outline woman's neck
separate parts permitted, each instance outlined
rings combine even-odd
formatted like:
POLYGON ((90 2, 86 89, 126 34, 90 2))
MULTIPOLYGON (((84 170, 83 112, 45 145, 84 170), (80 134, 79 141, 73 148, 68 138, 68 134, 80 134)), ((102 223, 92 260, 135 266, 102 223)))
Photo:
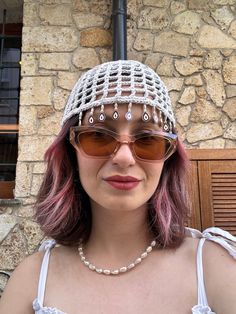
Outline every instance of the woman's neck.
MULTIPOLYGON (((124 211, 115 211, 102 208, 96 205, 92 204, 92 228, 90 237, 87 243, 86 243, 84 251, 88 258, 98 263, 107 263, 114 267, 115 266, 119 266, 135 258, 146 249, 146 248, 150 243, 152 239, 152 234, 148 226, 147 215, 147 208, 139 208, 134 210, 124 211)), ((101 264, 102 267, 105 264, 101 264)))

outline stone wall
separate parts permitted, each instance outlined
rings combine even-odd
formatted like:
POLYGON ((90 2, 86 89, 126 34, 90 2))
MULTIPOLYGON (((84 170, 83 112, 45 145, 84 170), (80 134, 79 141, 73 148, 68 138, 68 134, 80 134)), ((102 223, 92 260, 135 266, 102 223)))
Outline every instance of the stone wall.
MULTIPOLYGON (((33 205, 44 171, 43 154, 59 130, 63 107, 73 84, 84 71, 102 62, 108 61, 112 59, 111 42, 111 0, 25 0, 22 57, 22 77, 21 81, 19 155, 17 166, 15 197, 20 200, 21 204, 0 206, 0 270, 12 271, 25 256, 35 251, 43 236, 38 226, 32 219, 33 205)), ((183 139, 186 147, 205 148, 225 148, 236 147, 236 15, 235 8, 236 0, 128 0, 128 58, 142 61, 157 71, 169 89, 177 119, 179 132, 183 139)), ((5 274, 0 279, 0 289, 5 281, 5 274)))

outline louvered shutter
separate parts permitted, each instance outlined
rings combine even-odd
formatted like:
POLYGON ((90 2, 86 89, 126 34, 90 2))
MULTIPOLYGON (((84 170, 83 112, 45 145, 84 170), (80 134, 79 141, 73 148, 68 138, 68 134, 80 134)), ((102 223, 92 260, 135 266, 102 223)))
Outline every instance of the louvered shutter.
POLYGON ((189 226, 202 230, 206 229, 207 227, 216 226, 229 231, 236 236, 236 149, 201 149, 191 150, 191 148, 188 152, 191 162, 191 167, 188 179, 188 184, 191 202, 192 204, 192 212, 191 217, 188 222, 189 226))
POLYGON ((201 161, 198 163, 199 175, 199 185, 201 214, 202 228, 204 229, 210 226, 214 226, 219 227, 231 232, 232 234, 236 235, 236 160, 218 160, 216 161, 201 161))

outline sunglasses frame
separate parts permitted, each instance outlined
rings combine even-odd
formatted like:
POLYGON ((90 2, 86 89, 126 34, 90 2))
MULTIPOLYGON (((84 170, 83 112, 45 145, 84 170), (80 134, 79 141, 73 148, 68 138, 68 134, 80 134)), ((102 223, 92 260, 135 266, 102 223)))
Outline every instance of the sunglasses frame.
POLYGON ((178 136, 175 134, 152 130, 153 131, 148 131, 144 130, 135 134, 131 135, 121 135, 117 133, 106 128, 101 127, 97 126, 96 127, 92 126, 74 126, 70 128, 70 139, 69 137, 70 142, 76 150, 82 153, 86 157, 97 159, 108 159, 116 154, 122 144, 127 144, 130 148, 133 155, 135 159, 145 162, 153 163, 167 160, 171 155, 175 152, 177 145, 178 136), (77 132, 78 134, 90 132, 92 131, 99 131, 108 135, 115 139, 117 143, 113 153, 107 156, 96 156, 88 155, 83 149, 81 143, 79 147, 79 135, 78 138, 78 142, 75 141, 75 136, 77 132), (157 135, 162 138, 166 139, 171 144, 164 157, 164 158, 155 160, 149 159, 144 159, 137 156, 135 150, 133 146, 136 140, 145 136, 145 134, 150 135, 157 135))

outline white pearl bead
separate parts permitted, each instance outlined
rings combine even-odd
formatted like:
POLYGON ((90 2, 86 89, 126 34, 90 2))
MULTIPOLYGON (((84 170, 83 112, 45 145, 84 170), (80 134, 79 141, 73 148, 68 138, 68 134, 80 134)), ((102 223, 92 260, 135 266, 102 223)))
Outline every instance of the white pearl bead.
POLYGON ((120 270, 120 272, 126 272, 127 271, 127 267, 121 267, 120 270))
POLYGON ((151 246, 154 247, 156 245, 156 241, 155 240, 151 242, 151 246))
POLYGON ((89 264, 89 269, 94 270, 95 270, 95 266, 91 264, 89 264))
POLYGON ((109 270, 105 270, 107 269, 103 270, 103 273, 107 275, 110 275, 111 271, 109 270))
POLYGON ((114 270, 110 272, 114 275, 118 275, 119 274, 119 270, 114 270))
POLYGON ((104 270, 100 269, 97 268, 95 269, 97 273, 101 274, 103 271, 104 270))
POLYGON ((141 263, 142 259, 141 258, 137 258, 135 261, 136 266, 137 264, 141 263))
POLYGON ((147 252, 145 252, 141 254, 141 258, 143 259, 147 257, 147 252))
POLYGON ((89 266, 90 263, 89 262, 85 260, 84 263, 86 266, 89 266))
POLYGON ((85 261, 85 257, 83 256, 81 256, 81 261, 85 261))
POLYGON ((149 246, 146 250, 147 253, 150 253, 152 250, 152 246, 149 246))
POLYGON ((133 269, 131 268, 135 267, 135 265, 136 264, 132 263, 128 266, 128 269, 133 269))

